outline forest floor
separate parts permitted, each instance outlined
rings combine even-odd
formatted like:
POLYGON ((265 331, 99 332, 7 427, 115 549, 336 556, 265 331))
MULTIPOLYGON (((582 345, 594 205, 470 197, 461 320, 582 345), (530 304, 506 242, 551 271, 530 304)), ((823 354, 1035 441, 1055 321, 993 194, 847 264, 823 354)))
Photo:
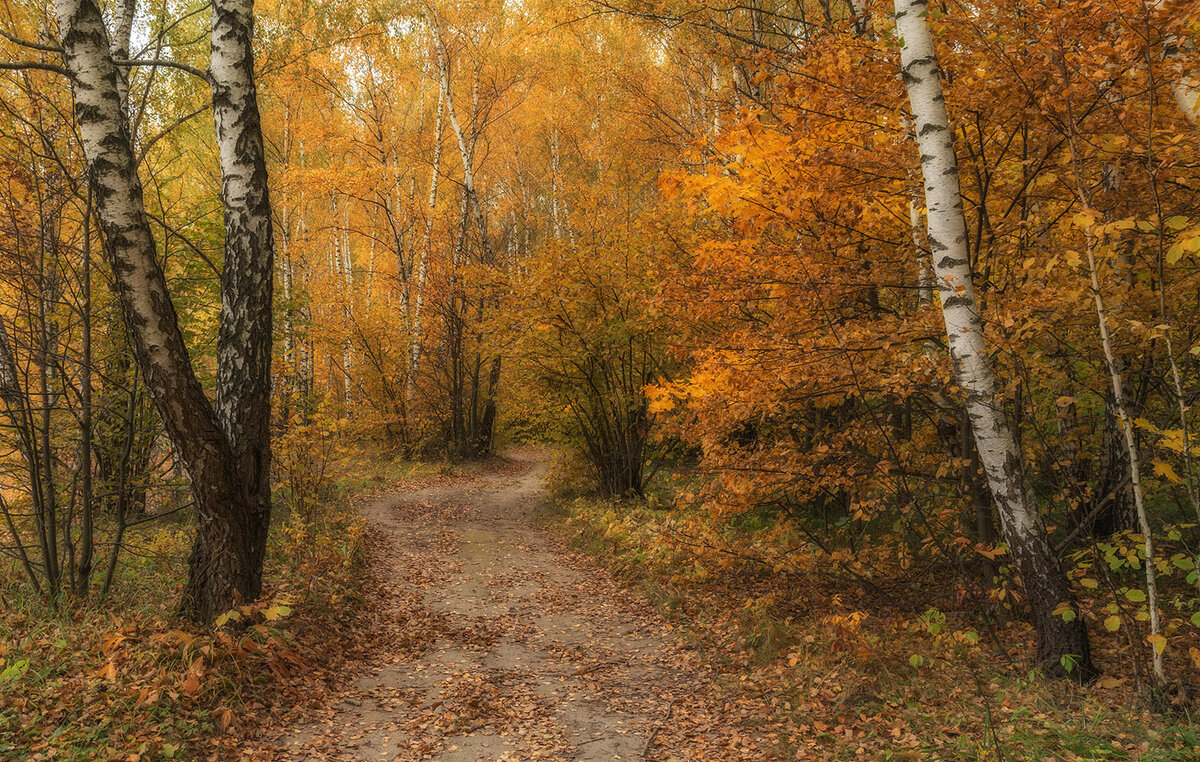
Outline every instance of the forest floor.
POLYGON ((360 674, 306 721, 281 733, 262 757, 301 760, 523 760, 754 759, 766 756, 739 722, 739 712, 726 704, 701 658, 689 649, 644 597, 619 584, 590 559, 572 551, 537 525, 546 461, 537 451, 520 451, 482 474, 440 478, 432 486, 373 499, 364 509, 375 530, 379 633, 360 674))
POLYGON ((1116 634, 1096 629, 1093 642, 1106 676, 1091 686, 1041 679, 1025 661, 1034 646, 1029 626, 1013 618, 981 641, 970 612, 930 617, 956 602, 925 588, 881 599, 811 574, 769 568, 742 552, 735 529, 696 535, 673 482, 642 500, 611 501, 589 494, 584 470, 559 454, 551 470, 545 450, 515 450, 504 459, 457 465, 408 463, 357 443, 331 470, 318 513, 281 516, 270 544, 267 595, 218 628, 185 628, 173 614, 191 532, 185 524, 149 525, 108 603, 50 612, 0 572, 0 759, 249 762, 297 760, 739 760, 743 759, 1069 761, 1120 759, 1169 762, 1200 759, 1200 730, 1184 708, 1167 714, 1152 713, 1141 698, 1116 634))

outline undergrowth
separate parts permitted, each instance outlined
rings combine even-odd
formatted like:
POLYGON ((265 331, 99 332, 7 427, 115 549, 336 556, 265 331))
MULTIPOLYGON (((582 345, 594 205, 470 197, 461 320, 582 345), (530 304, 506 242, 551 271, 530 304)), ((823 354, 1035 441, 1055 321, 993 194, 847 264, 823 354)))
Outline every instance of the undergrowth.
POLYGON ((1033 631, 1021 621, 989 622, 977 612, 955 609, 956 601, 926 589, 906 596, 869 594, 822 570, 820 561, 780 566, 762 546, 763 529, 715 521, 702 509, 676 497, 690 486, 686 480, 661 480, 645 499, 614 501, 590 496, 571 464, 559 464, 551 478, 552 499, 547 518, 578 548, 600 559, 618 578, 641 589, 706 658, 732 701, 758 703, 762 722, 753 730, 784 759, 1093 760, 1100 759, 1189 760, 1200 758, 1200 733, 1184 706, 1168 713, 1154 713, 1133 686, 1128 654, 1115 634, 1094 632, 1094 647, 1106 676, 1090 686, 1043 679, 1024 659, 1033 652, 1033 631))
POLYGON ((0 759, 135 760, 221 758, 242 739, 261 734, 294 706, 319 700, 348 660, 355 659, 367 563, 366 528, 355 507, 367 491, 420 474, 412 465, 370 452, 337 459, 324 477, 316 510, 287 512, 290 501, 285 489, 275 497, 278 511, 269 540, 264 599, 221 616, 217 630, 196 629, 175 617, 192 529, 181 523, 147 524, 123 558, 111 596, 105 603, 65 603, 56 609, 32 595, 16 573, 0 577, 0 759))

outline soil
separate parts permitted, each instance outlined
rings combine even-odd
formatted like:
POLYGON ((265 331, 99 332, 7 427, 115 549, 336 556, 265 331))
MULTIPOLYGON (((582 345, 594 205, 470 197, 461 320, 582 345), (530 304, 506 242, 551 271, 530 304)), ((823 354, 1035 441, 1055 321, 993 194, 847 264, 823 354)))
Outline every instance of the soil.
POLYGON ((364 508, 377 532, 385 635, 366 669, 333 705, 323 707, 312 721, 289 730, 277 741, 278 760, 528 760, 755 759, 764 756, 749 736, 730 722, 711 672, 641 596, 616 582, 590 559, 570 551, 538 523, 546 461, 540 452, 520 452, 474 479, 443 479, 431 487, 375 499, 364 508))

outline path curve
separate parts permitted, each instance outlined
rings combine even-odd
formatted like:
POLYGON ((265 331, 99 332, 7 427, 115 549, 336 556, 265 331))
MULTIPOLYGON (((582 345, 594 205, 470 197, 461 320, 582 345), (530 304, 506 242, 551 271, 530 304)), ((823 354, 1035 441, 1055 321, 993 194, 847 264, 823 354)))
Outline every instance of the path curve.
POLYGON ((320 718, 283 736, 278 758, 292 760, 550 760, 736 759, 761 757, 755 746, 719 721, 721 710, 712 680, 694 653, 687 651, 642 598, 620 587, 587 559, 569 552, 534 524, 547 462, 540 453, 530 451, 515 453, 504 466, 471 480, 457 480, 373 501, 364 508, 384 544, 382 576, 389 594, 385 606, 386 645, 336 705, 327 707, 320 718))

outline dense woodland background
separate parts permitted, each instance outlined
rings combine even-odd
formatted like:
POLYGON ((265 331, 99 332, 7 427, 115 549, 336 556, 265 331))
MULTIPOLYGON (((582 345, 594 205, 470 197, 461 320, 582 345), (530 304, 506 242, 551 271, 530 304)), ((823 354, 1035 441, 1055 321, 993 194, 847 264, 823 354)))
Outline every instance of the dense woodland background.
MULTIPOLYGON (((790 696, 815 636, 877 680, 965 689, 979 724, 974 755, 1004 758, 991 707, 1020 679, 1014 704, 1059 722, 1047 753, 1185 759, 1198 738, 1189 720, 1200 662, 1200 490, 1193 404, 1200 393, 1200 167, 1197 163, 1197 3, 1187 0, 909 2, 755 0, 725 7, 679 2, 360 2, 259 0, 249 60, 249 2, 119 1, 3 2, 0 86, 0 410, 1 691, 24 697, 0 705, 0 754, 36 742, 29 725, 88 660, 31 678, 41 643, 86 653, 142 615, 185 638, 214 637, 230 661, 295 652, 295 642, 263 633, 256 651, 211 623, 248 618, 275 623, 306 601, 314 612, 353 607, 333 582, 365 563, 363 531, 343 495, 403 463, 481 460, 516 442, 552 444, 560 456, 553 485, 567 531, 661 594, 667 609, 713 630, 738 671, 772 668, 773 691, 790 696), (179 326, 170 364, 153 359, 159 323, 179 326), (118 214, 137 185, 145 216, 118 214)), ((182 704, 218 696, 186 646, 158 666, 182 704)), ((218 711, 177 732, 185 736, 234 723, 218 711)))

